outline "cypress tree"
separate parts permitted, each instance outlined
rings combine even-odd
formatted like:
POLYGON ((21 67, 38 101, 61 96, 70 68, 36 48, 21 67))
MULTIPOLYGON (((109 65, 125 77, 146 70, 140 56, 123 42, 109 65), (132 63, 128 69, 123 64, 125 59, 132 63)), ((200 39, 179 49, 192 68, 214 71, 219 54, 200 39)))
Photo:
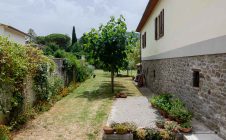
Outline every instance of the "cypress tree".
POLYGON ((73 25, 72 36, 72 45, 77 42, 77 39, 75 31, 75 27, 73 25))

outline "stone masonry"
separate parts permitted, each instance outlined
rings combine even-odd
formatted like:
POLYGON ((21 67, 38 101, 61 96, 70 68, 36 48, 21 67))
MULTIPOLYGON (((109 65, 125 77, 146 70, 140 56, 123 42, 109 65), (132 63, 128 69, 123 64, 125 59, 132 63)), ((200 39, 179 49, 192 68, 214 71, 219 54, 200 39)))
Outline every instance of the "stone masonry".
POLYGON ((219 54, 215 55, 207 55, 190 57, 186 57, 166 59, 156 60, 142 61, 143 71, 145 75, 146 86, 154 93, 170 93, 174 94, 185 102, 187 106, 194 114, 197 119, 201 121, 207 126, 211 129, 215 131, 222 137, 226 139, 226 54, 219 54), (193 87, 193 73, 194 69, 200 71, 200 82, 199 87, 193 87))

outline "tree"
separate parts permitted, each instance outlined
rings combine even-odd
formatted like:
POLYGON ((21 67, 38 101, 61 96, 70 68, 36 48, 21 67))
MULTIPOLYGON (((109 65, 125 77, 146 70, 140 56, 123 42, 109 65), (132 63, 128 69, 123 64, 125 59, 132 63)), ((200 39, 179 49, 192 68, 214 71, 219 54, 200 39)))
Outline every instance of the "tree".
POLYGON ((124 63, 126 63, 127 53, 126 54, 128 47, 127 49, 127 44, 128 42, 126 34, 127 28, 124 17, 122 16, 120 16, 117 20, 113 17, 111 17, 110 21, 105 25, 101 25, 99 29, 99 43, 97 52, 98 54, 99 59, 103 64, 103 68, 106 70, 111 72, 111 85, 112 93, 114 93, 114 73, 124 66, 124 63))
POLYGON ((77 39, 75 29, 74 25, 73 27, 72 34, 72 45, 74 45, 74 43, 77 43, 77 39))
POLYGON ((37 35, 33 29, 31 27, 28 31, 28 33, 27 33, 29 36, 27 39, 29 43, 34 42, 36 41, 37 35))
POLYGON ((69 45, 70 45, 70 37, 66 35, 62 34, 51 34, 45 37, 45 43, 44 45, 54 44, 65 50, 67 50, 69 45))
POLYGON ((93 28, 89 33, 87 33, 83 34, 83 35, 80 40, 80 44, 83 44, 84 56, 85 54, 86 59, 89 63, 93 65, 97 68, 100 68, 100 62, 98 56, 98 52, 97 54, 99 43, 99 34, 98 30, 97 30, 93 28))

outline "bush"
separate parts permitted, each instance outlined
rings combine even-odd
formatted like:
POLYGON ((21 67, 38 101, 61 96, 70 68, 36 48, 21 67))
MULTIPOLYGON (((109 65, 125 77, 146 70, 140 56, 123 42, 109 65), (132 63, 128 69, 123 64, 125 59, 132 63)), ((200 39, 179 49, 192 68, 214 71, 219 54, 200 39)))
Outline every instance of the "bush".
POLYGON ((162 136, 161 138, 159 130, 155 129, 147 129, 146 132, 147 130, 146 134, 147 132, 146 139, 147 140, 162 140, 162 136))
POLYGON ((172 132, 177 132, 179 130, 179 126, 177 122, 173 121, 166 121, 164 125, 164 127, 167 131, 172 132))
MULTIPOLYGON (((43 55, 43 52, 30 46, 25 46, 11 42, 6 38, 0 37, 0 74, 0 90, 0 94, 8 94, 11 98, 7 101, 5 101, 9 103, 6 105, 1 105, 4 110, 6 110, 10 112, 9 117, 10 115, 9 121, 10 121, 16 118, 20 118, 21 117, 24 95, 23 96, 24 88, 24 82, 26 77, 34 77, 36 74, 40 69, 40 65, 44 64, 49 66, 48 69, 44 69, 44 67, 41 67, 41 69, 45 70, 49 72, 53 71, 54 67, 54 62, 50 59, 47 57, 43 55)), ((23 123, 23 119, 21 119, 22 124, 23 123)))
POLYGON ((136 134, 136 136, 135 137, 139 140, 145 140, 147 135, 147 131, 144 129, 137 129, 136 134))
POLYGON ((192 117, 192 113, 188 111, 188 109, 186 108, 184 103, 179 99, 178 98, 174 99, 172 98, 173 96, 169 94, 161 94, 163 95, 155 96, 150 100, 151 104, 159 109, 163 110, 164 111, 168 114, 173 118, 177 120, 177 121, 182 123, 186 122, 191 121, 192 117))
POLYGON ((9 127, 7 127, 4 125, 0 125, 0 140, 10 140, 10 132, 8 128, 9 127))
POLYGON ((32 109, 27 110, 29 111, 24 112, 21 114, 20 114, 16 117, 12 119, 10 123, 10 127, 12 130, 15 129, 19 129, 22 125, 26 124, 29 120, 34 119, 36 114, 35 110, 31 108, 32 109))
POLYGON ((50 68, 48 64, 42 63, 44 64, 40 64, 36 73, 35 77, 32 79, 34 79, 34 83, 33 88, 36 93, 36 95, 37 99, 43 101, 47 101, 51 99, 51 97, 55 96, 63 87, 63 81, 60 77, 49 74, 50 68))
POLYGON ((137 128, 136 124, 132 123, 124 122, 126 123, 113 123, 111 124, 111 128, 113 128, 117 134, 120 134, 133 133, 135 132, 137 128))

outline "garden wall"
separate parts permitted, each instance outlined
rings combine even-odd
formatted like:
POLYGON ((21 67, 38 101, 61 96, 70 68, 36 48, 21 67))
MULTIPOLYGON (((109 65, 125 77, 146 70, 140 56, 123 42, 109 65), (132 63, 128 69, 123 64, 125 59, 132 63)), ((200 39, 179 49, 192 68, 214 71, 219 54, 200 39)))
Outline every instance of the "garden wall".
POLYGON ((156 93, 162 93, 164 92, 169 93, 173 93, 183 100, 184 100, 187 106, 194 113, 195 117, 207 125, 211 129, 217 131, 222 138, 226 138, 226 74, 226 54, 219 54, 217 55, 207 55, 191 57, 186 57, 167 59, 155 60, 143 61, 142 64, 147 86, 152 91, 156 93), (198 70, 200 73, 200 78, 199 87, 193 87, 193 79, 194 77, 193 72, 198 70))
POLYGON ((73 70, 73 73, 71 73, 67 72, 64 68, 64 63, 65 59, 63 58, 54 58, 53 60, 56 64, 57 67, 54 73, 59 76, 63 79, 64 83, 65 86, 70 84, 71 81, 76 80, 72 78, 75 77, 75 70, 73 70))
MULTIPOLYGON (((0 91, 0 124, 4 124, 6 120, 7 116, 8 118, 9 113, 7 113, 11 108, 11 100, 12 94, 13 89, 10 88, 10 85, 4 84, 0 85, 2 86, 4 90, 0 91), (2 112, 1 106, 5 106, 4 107, 2 112)), ((33 86, 33 80, 31 76, 27 76, 24 81, 23 98, 24 96, 23 103, 23 111, 29 110, 33 105, 36 100, 35 91, 34 93, 33 86)), ((67 77, 64 71, 63 70, 63 59, 54 59, 55 63, 57 64, 57 68, 54 73, 62 78, 66 81, 67 79, 67 77)))

